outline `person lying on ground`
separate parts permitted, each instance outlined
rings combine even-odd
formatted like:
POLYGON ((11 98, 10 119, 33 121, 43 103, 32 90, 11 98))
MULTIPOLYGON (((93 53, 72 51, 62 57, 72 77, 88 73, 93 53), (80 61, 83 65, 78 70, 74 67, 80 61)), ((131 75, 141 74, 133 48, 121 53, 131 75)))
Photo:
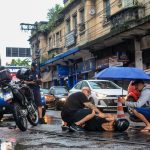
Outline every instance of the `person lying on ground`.
POLYGON ((65 103, 61 113, 62 120, 68 124, 72 130, 77 131, 83 131, 83 129, 82 127, 85 123, 86 122, 91 119, 95 116, 95 113, 102 117, 105 115, 94 105, 90 102, 88 98, 91 93, 90 88, 88 87, 83 87, 82 90, 82 92, 77 92, 72 94, 67 98, 66 103, 65 103))
POLYGON ((98 115, 93 117, 93 118, 86 122, 84 128, 87 131, 117 131, 122 132, 127 130, 129 126, 129 121, 126 119, 116 119, 116 115, 109 114, 105 114, 102 119, 100 115, 99 117, 98 115))
POLYGON ((131 84, 135 85, 135 88, 141 92, 141 94, 138 100, 136 101, 138 102, 130 102, 125 100, 128 98, 122 98, 122 103, 125 103, 126 106, 134 108, 132 111, 135 116, 139 119, 144 122, 146 126, 145 128, 141 130, 141 132, 145 132, 150 131, 150 87, 149 85, 145 85, 143 80, 136 80, 131 84), (147 107, 144 106, 146 105, 147 107))

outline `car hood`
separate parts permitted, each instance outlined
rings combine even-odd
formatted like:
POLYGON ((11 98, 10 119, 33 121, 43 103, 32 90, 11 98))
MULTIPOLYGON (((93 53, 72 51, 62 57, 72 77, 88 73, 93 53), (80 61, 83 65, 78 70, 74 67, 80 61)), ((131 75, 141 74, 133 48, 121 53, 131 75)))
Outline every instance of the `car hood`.
POLYGON ((55 97, 61 98, 65 98, 69 95, 67 94, 58 94, 60 95, 55 95, 55 97))
MULTIPOLYGON (((122 89, 93 89, 92 92, 101 93, 101 94, 110 95, 122 95, 122 89)), ((125 90, 123 90, 123 95, 127 95, 127 91, 125 90)))

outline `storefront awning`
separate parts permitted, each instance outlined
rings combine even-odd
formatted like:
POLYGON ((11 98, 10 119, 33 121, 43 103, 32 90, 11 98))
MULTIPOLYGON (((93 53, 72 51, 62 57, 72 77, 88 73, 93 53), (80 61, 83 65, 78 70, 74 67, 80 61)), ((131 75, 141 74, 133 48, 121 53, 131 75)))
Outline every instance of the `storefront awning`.
POLYGON ((58 60, 62 59, 66 57, 79 51, 81 49, 78 47, 71 49, 64 53, 58 55, 53 58, 48 60, 45 62, 41 64, 41 67, 54 62, 58 60))

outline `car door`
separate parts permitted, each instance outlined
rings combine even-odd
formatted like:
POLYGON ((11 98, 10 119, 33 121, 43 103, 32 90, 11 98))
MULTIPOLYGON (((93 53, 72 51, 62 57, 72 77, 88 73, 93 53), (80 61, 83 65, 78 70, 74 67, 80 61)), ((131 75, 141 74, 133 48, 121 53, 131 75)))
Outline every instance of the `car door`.
POLYGON ((69 95, 73 93, 81 91, 82 81, 78 82, 69 92, 69 95))

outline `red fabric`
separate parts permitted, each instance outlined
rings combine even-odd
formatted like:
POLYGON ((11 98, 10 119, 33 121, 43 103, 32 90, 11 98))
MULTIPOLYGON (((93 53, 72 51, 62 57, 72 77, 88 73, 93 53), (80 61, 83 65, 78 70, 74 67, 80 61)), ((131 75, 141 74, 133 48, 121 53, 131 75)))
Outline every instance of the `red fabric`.
POLYGON ((132 85, 132 81, 131 81, 128 87, 128 95, 133 97, 135 100, 136 102, 140 96, 140 92, 136 90, 134 85, 132 85))

